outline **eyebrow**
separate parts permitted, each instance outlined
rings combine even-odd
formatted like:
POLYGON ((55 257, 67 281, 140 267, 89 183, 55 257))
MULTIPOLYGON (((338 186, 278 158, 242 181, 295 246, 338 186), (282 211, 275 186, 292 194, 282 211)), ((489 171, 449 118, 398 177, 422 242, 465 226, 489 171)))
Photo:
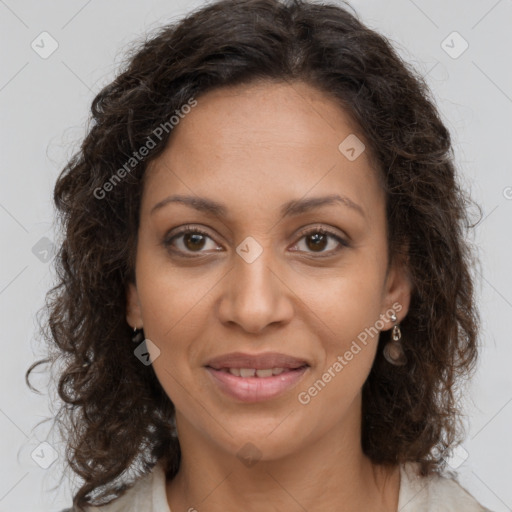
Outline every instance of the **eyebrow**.
MULTIPOLYGON (((357 212, 365 218, 365 213, 362 207, 347 197, 337 194, 333 194, 326 196, 309 198, 297 200, 292 200, 282 205, 280 213, 282 218, 298 215, 320 207, 335 204, 341 204, 357 212)), ((160 201, 151 208, 150 215, 165 206, 172 203, 178 203, 183 204, 203 213, 206 213, 218 217, 227 217, 228 209, 222 204, 218 202, 204 197, 181 195, 172 195, 160 201)))

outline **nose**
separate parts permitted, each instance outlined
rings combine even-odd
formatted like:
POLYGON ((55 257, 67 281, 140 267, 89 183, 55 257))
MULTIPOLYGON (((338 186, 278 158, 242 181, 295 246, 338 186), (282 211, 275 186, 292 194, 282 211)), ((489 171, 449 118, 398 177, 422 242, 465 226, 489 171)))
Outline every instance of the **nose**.
POLYGON ((284 325, 290 321, 294 314, 293 300, 294 294, 287 285, 282 267, 277 263, 270 248, 266 248, 255 260, 250 263, 236 253, 234 260, 234 266, 225 278, 218 313, 222 322, 226 324, 236 324, 245 331, 256 334, 262 332, 270 325, 284 325))

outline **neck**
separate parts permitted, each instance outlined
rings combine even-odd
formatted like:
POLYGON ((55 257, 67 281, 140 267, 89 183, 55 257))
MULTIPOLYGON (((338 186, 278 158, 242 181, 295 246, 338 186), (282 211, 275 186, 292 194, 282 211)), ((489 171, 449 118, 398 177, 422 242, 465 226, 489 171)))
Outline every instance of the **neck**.
MULTIPOLYGON (((312 442, 306 443, 303 449, 276 459, 271 459, 264 456, 252 464, 243 463, 234 453, 230 453, 200 434, 190 423, 181 428, 180 442, 182 453, 180 468, 175 477, 167 483, 167 498, 172 512, 203 510, 218 512, 227 510, 246 509, 248 502, 253 512, 275 512, 285 510, 309 511, 332 510, 343 512, 358 510, 378 510, 382 512, 397 512, 400 476, 398 466, 387 467, 374 464, 362 453, 359 428, 345 429, 337 428, 327 432, 312 442)), ((346 425, 356 425, 353 419, 342 422, 346 425)))

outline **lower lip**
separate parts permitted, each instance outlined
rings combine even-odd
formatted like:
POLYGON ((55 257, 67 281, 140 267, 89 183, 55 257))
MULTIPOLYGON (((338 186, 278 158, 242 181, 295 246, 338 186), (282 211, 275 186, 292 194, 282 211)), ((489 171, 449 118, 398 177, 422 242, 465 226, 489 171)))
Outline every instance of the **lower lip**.
POLYGON ((279 375, 268 377, 239 377, 228 372, 214 369, 210 367, 205 367, 221 390, 231 397, 244 402, 257 402, 271 399, 278 396, 294 387, 302 378, 309 367, 306 366, 301 368, 284 372, 279 375))

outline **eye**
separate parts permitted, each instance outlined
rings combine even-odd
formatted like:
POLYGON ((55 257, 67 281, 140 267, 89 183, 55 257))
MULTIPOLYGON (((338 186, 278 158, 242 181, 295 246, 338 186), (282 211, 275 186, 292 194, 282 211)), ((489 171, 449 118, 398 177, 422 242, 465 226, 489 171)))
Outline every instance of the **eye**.
POLYGON ((315 227, 302 230, 299 234, 301 236, 301 240, 306 239, 304 244, 306 248, 305 252, 321 253, 322 254, 326 253, 329 255, 336 253, 343 247, 348 247, 349 245, 347 241, 334 232, 322 227, 315 227), (324 249, 329 246, 329 240, 334 248, 327 250, 324 249))
MULTIPOLYGON (((208 234, 208 233, 196 227, 190 226, 186 226, 169 238, 164 239, 164 245, 174 251, 181 253, 198 253, 207 252, 202 250, 207 246, 206 239, 213 240, 208 234)), ((212 249, 216 251, 223 250, 217 248, 216 244, 212 244, 212 249)))
MULTIPOLYGON (((199 255, 208 251, 208 240, 212 241, 210 251, 222 251, 223 249, 216 245, 210 235, 205 231, 193 226, 185 226, 184 228, 164 240, 163 245, 175 252, 185 256, 189 256, 195 253, 199 255)), ((348 247, 349 243, 336 233, 322 227, 315 227, 302 230, 299 234, 301 238, 295 247, 299 246, 302 239, 305 239, 305 249, 292 249, 293 252, 309 252, 330 255, 337 252, 343 247, 348 247), (330 241, 334 247, 329 250, 325 250, 329 245, 330 241)))

